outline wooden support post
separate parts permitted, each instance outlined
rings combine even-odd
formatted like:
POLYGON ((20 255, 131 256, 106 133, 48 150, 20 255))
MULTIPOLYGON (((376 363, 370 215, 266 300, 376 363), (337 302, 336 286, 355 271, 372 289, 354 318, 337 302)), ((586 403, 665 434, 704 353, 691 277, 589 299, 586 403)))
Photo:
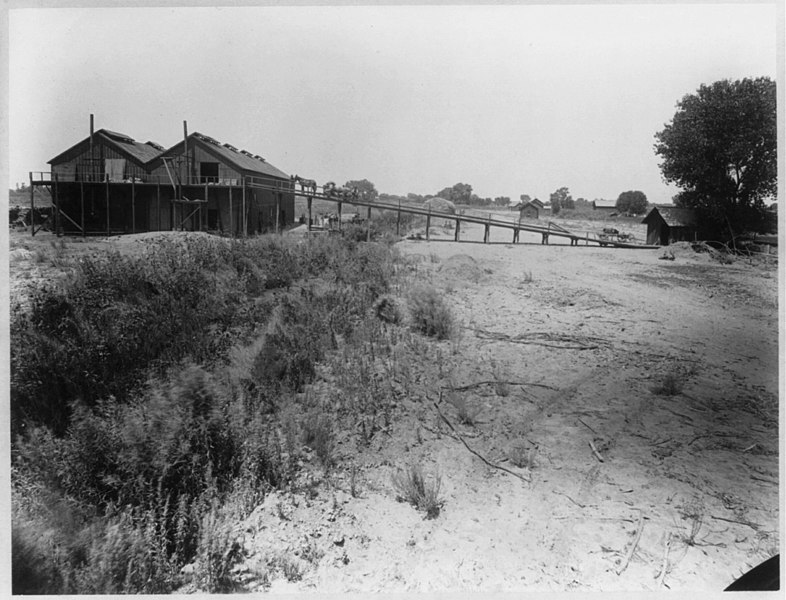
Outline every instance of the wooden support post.
POLYGON ((460 219, 457 219, 456 222, 455 237, 455 241, 458 242, 460 241, 460 231, 461 223, 460 219))
POLYGON ((399 207, 397 213, 396 233, 397 237, 400 236, 401 213, 401 200, 399 200, 399 207))
POLYGON ((207 213, 208 201, 208 186, 205 182, 205 199, 204 197, 205 202, 202 204, 200 204, 200 208, 199 212, 200 218, 200 231, 204 229, 206 219, 205 218, 207 214, 203 215, 203 211, 202 209, 204 205, 205 213, 207 213))
POLYGON ((106 235, 109 236, 110 234, 110 203, 109 184, 109 180, 107 176, 105 184, 106 199, 105 197, 106 205, 106 235))
POLYGON ((57 236, 61 235, 60 228, 60 211, 58 190, 57 179, 57 174, 53 173, 52 178, 53 176, 52 188, 53 192, 55 208, 55 214, 54 223, 55 235, 57 236))
POLYGON ((82 180, 80 180, 80 195, 81 217, 81 226, 82 230, 83 238, 86 237, 85 222, 84 197, 84 184, 82 180))
POLYGON ((521 231, 517 228, 514 228, 513 241, 514 244, 518 243, 519 239, 519 231, 521 231))
POLYGON ((246 238, 247 232, 247 226, 246 203, 246 183, 244 177, 243 181, 242 198, 242 236, 246 238))
POLYGON ((427 241, 430 241, 430 235, 431 213, 431 208, 429 205, 429 213, 427 214, 426 227, 426 237, 427 241))
POLYGON ((229 229, 230 235, 234 236, 235 234, 233 223, 233 201, 232 192, 233 188, 230 184, 229 191, 229 229))
POLYGON ((133 176, 132 179, 132 199, 131 203, 132 211, 132 234, 136 233, 135 228, 136 219, 135 214, 136 213, 135 208, 135 184, 133 176))
POLYGON ((371 238, 371 207, 369 204, 367 211, 367 242, 370 242, 371 238))
POLYGON ((275 232, 280 234, 280 212, 281 192, 275 192, 276 204, 276 215, 275 232))
POLYGON ((342 210, 343 204, 342 202, 338 202, 338 227, 340 232, 342 229, 342 210))
POLYGON ((156 196, 156 212, 157 214, 156 219, 157 227, 157 231, 161 231, 161 220, 160 197, 160 181, 157 181, 156 196))
POLYGON ((31 237, 35 235, 35 207, 34 192, 33 179, 32 172, 29 172, 30 184, 30 200, 31 208, 30 212, 31 228, 31 237))
POLYGON ((312 196, 307 196, 307 213, 308 211, 307 220, 308 218, 307 225, 307 231, 311 233, 312 227, 312 203, 313 199, 312 196))
POLYGON ((484 228, 484 243, 488 243, 489 242, 490 234, 490 225, 485 223, 484 228))

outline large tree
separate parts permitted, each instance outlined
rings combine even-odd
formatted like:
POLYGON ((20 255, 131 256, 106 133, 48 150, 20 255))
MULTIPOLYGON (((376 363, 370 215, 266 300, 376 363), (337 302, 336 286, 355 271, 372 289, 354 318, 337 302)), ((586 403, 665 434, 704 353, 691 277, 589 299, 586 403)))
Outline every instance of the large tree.
POLYGON ((627 191, 621 193, 618 198, 615 206, 618 211, 626 213, 637 214, 641 214, 646 210, 648 203, 646 195, 640 191, 627 191))
POLYGON ((571 195, 567 187, 561 187, 550 194, 550 199, 552 214, 558 214, 562 208, 571 209, 575 207, 575 204, 571 195))
POLYGON ((445 188, 436 194, 438 196, 452 201, 458 204, 472 204, 472 186, 468 184, 458 183, 450 188, 445 188))
POLYGON ((768 77, 735 81, 725 80, 701 86, 695 94, 686 95, 678 104, 678 109, 672 121, 656 134, 655 152, 662 157, 661 170, 665 180, 683 189, 675 198, 677 205, 695 208, 715 229, 740 231, 761 226, 764 218, 765 202, 774 198, 777 185, 776 85, 768 77))
POLYGON ((345 187, 351 189, 356 187, 357 188, 361 198, 367 201, 372 201, 376 200, 378 196, 378 192, 376 189, 374 184, 366 179, 361 180, 352 180, 346 182, 345 187))

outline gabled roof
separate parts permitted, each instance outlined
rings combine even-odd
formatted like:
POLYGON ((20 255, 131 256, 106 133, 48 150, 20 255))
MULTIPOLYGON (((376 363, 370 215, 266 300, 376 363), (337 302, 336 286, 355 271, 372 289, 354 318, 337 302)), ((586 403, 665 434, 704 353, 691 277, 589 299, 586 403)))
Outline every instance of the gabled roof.
POLYGON ((649 223, 655 215, 659 215, 668 226, 673 227, 697 227, 697 218, 694 210, 689 208, 679 207, 672 205, 655 205, 642 220, 642 223, 649 223))
MULTIPOLYGON (((117 151, 141 166, 157 157, 161 152, 161 147, 153 142, 141 143, 124 134, 104 129, 100 129, 94 133, 94 143, 103 143, 117 150, 117 151)), ((85 151, 89 146, 91 137, 88 137, 47 162, 53 165, 68 161, 85 151)))
MULTIPOLYGON (((207 152, 211 154, 218 160, 233 167, 244 174, 256 174, 285 179, 289 179, 289 175, 269 163, 262 157, 243 150, 239 150, 230 144, 223 144, 211 137, 194 131, 188 137, 189 144, 196 143, 207 152)), ((162 156, 175 156, 183 154, 184 146, 184 141, 181 141, 153 158, 147 168, 151 170, 157 166, 162 156)))
POLYGON ((616 200, 603 200, 599 201, 594 199, 591 204, 595 209, 612 210, 616 210, 616 200))

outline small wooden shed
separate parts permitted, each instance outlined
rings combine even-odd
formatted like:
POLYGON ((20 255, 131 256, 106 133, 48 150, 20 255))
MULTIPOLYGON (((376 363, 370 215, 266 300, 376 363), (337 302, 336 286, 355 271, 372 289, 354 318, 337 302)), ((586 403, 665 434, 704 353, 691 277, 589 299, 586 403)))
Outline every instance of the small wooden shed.
POLYGON ((519 219, 523 219, 527 218, 532 219, 538 219, 540 210, 544 209, 541 201, 536 199, 528 202, 518 204, 513 208, 519 211, 519 219))
POLYGON ((641 223, 647 224, 647 244, 656 245, 666 245, 680 241, 696 241, 698 237, 698 222, 694 209, 678 207, 671 205, 655 205, 644 218, 641 223))

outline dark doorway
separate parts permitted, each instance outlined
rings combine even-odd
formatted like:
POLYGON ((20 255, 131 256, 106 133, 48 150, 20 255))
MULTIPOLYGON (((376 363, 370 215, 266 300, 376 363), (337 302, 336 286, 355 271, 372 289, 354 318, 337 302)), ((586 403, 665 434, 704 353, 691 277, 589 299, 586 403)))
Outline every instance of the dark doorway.
POLYGON ((200 183, 218 183, 219 167, 219 163, 205 162, 200 162, 200 183))
POLYGON ((215 209, 208 209, 207 213, 208 219, 208 229, 214 231, 220 229, 219 218, 219 210, 215 209))

